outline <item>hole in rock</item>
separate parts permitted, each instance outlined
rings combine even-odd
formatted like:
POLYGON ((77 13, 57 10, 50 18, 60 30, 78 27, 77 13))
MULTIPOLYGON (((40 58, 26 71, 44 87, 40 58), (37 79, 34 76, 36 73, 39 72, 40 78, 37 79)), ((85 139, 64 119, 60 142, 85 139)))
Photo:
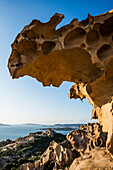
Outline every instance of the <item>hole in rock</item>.
POLYGON ((37 33, 37 39, 39 39, 39 35, 37 33))
POLYGON ((100 30, 99 30, 102 35, 105 36, 109 36, 113 31, 113 16, 109 18, 110 19, 105 20, 104 25, 103 23, 100 27, 100 30))
POLYGON ((42 50, 44 55, 46 55, 50 53, 54 48, 56 44, 54 43, 56 42, 49 41, 45 41, 42 45, 42 50))
POLYGON ((91 46, 92 46, 98 42, 100 38, 98 32, 95 30, 90 30, 87 35, 86 40, 87 44, 91 46))
POLYGON ((33 30, 29 30, 27 34, 28 38, 32 39, 36 36, 33 30))
POLYGON ((95 23, 93 27, 94 30, 99 30, 101 24, 99 23, 95 23))
POLYGON ((20 62, 19 61, 16 65, 16 67, 18 67, 22 66, 22 63, 20 62))
POLYGON ((83 42, 81 45, 81 48, 85 48, 85 44, 83 42))
POLYGON ((113 50, 109 45, 106 44, 104 45, 98 50, 97 55, 100 60, 103 60, 107 58, 108 56, 109 58, 109 56, 113 50))
POLYGON ((18 40, 15 40, 16 45, 18 42, 18 40))
POLYGON ((22 36, 26 38, 28 33, 28 31, 24 31, 22 34, 22 36))
POLYGON ((46 163, 43 169, 46 170, 53 170, 54 165, 55 165, 54 161, 50 160, 52 161, 48 161, 47 164, 46 163))
POLYGON ((36 44, 34 41, 28 41, 31 39, 28 40, 24 39, 18 43, 18 51, 22 54, 30 55, 36 53, 37 52, 36 49, 37 51, 36 44))
POLYGON ((44 39, 44 35, 42 33, 41 35, 42 39, 44 39))
POLYGON ((15 67, 15 65, 13 64, 11 64, 11 67, 15 67))
POLYGON ((77 45, 83 42, 86 34, 85 30, 81 28, 77 28, 73 30, 67 34, 64 40, 64 43, 65 47, 69 47, 67 46, 71 47, 73 45, 77 45))

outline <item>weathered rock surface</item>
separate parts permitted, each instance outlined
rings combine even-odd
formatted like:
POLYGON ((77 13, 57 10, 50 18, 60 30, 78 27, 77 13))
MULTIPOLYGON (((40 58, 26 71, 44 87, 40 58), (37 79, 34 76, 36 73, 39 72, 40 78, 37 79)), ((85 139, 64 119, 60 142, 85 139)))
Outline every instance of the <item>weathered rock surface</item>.
POLYGON ((87 123, 89 124, 80 126, 80 129, 75 130, 67 134, 67 140, 59 144, 53 141, 48 148, 42 155, 39 161, 38 159, 34 164, 30 163, 24 164, 21 168, 21 170, 47 170, 52 169, 56 170, 60 168, 63 169, 68 165, 71 165, 69 170, 74 170, 80 167, 79 169, 82 169, 82 165, 84 169, 91 168, 93 167, 95 169, 101 168, 106 168, 109 163, 109 168, 113 167, 113 160, 109 154, 108 155, 105 149, 107 136, 106 132, 102 132, 102 128, 99 124, 95 123, 87 123), (97 155, 99 156, 97 158, 96 154, 97 155), (107 161, 108 158, 108 163, 107 161), (105 160, 105 165, 104 163, 105 160))
POLYGON ((66 170, 113 170, 113 160, 109 154, 107 153, 105 148, 99 148, 101 147, 97 148, 96 148, 91 151, 88 153, 83 154, 82 156, 74 160, 70 167, 65 169, 66 170))
POLYGON ((66 137, 71 144, 74 151, 75 148, 81 155, 85 152, 89 152, 92 149, 99 146, 101 147, 105 147, 106 145, 107 133, 103 132, 102 131, 102 126, 98 125, 100 124, 94 123, 87 123, 89 124, 80 126, 80 129, 77 129, 69 133, 68 133, 66 137))
MULTIPOLYGON (((49 166, 47 165, 51 162, 53 163, 53 167, 57 169, 59 167, 57 166, 62 167, 67 164, 71 164, 74 158, 73 154, 72 154, 71 150, 70 150, 67 148, 66 148, 59 144, 53 141, 54 142, 51 142, 49 147, 44 153, 41 157, 40 165, 42 169, 47 169, 45 168, 49 166)), ((37 163, 38 165, 38 160, 37 163)))
POLYGON ((53 169, 57 170, 59 168, 63 167, 65 165, 70 165, 74 159, 75 158, 73 152, 72 154, 71 150, 53 141, 53 142, 50 143, 50 145, 47 150, 43 153, 39 161, 38 159, 34 164, 29 163, 25 164, 21 167, 21 170, 27 169, 28 168, 30 170, 36 169, 41 170, 53 169), (31 166, 32 164, 32 168, 31 166))
POLYGON ((92 118, 97 118, 102 126, 103 124, 103 130, 108 133, 107 149, 113 154, 113 10, 108 12, 94 17, 88 14, 87 19, 79 22, 77 18, 73 19, 69 24, 56 30, 56 26, 61 22, 65 15, 59 14, 55 14, 47 23, 43 23, 38 20, 33 20, 29 25, 25 26, 23 30, 17 36, 14 41, 12 45, 12 52, 8 64, 9 69, 12 77, 17 78, 27 75, 37 79, 38 81, 42 82, 44 86, 50 86, 51 84, 56 87, 60 86, 60 84, 64 81, 74 82, 75 84, 70 91, 70 98, 81 98, 79 99, 87 98, 89 102, 93 104, 92 118))
POLYGON ((53 137, 56 132, 53 130, 49 128, 45 131, 43 133, 42 131, 38 132, 30 133, 29 136, 34 136, 32 137, 41 136, 49 136, 53 137))

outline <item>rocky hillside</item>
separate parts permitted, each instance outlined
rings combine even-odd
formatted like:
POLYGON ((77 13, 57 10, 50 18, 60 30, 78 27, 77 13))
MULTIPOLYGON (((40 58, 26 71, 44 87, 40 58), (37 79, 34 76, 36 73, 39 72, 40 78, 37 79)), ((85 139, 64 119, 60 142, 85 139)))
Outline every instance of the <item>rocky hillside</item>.
MULTIPOLYGON (((92 158, 92 161, 98 152, 101 156, 100 157, 101 161, 105 159, 106 161, 101 165, 107 167, 109 162, 109 167, 113 166, 113 161, 111 157, 107 153, 105 150, 107 135, 108 134, 102 131, 102 127, 99 124, 95 123, 91 123, 93 124, 88 123, 87 125, 82 125, 80 128, 73 131, 69 133, 65 136, 54 131, 50 129, 44 132, 42 132, 30 133, 29 135, 22 138, 17 138, 17 139, 13 141, 9 141, 9 145, 4 143, 4 146, 1 146, 0 157, 0 165, 2 170, 12 170, 16 169, 21 170, 50 170, 55 169, 53 170, 62 169, 67 169, 71 168, 72 169, 78 167, 77 160, 82 168, 82 160, 84 164, 84 166, 87 166, 87 162, 92 158), (94 155, 93 153, 94 150, 94 155), (108 164, 107 162, 108 159, 108 164)), ((96 162, 96 157, 95 160, 96 162)))
POLYGON ((80 126, 80 128, 68 133, 67 136, 57 133, 51 129, 47 129, 47 131, 43 132, 30 133, 29 135, 22 138, 18 138, 13 141, 7 140, 3 142, 1 142, 0 153, 0 166, 2 170, 56 170, 60 169, 64 170, 77 170, 86 169, 90 170, 91 169, 102 170, 106 168, 109 169, 113 169, 113 160, 112 156, 108 153, 107 152, 105 148, 106 144, 107 137, 107 133, 103 132, 102 130, 102 126, 101 126, 97 123, 89 123, 84 125, 80 126))
POLYGON ((66 140, 58 144, 57 142, 53 141, 50 144, 50 145, 45 152, 41 155, 40 159, 36 161, 33 163, 29 163, 22 165, 20 169, 23 170, 55 170, 62 169, 68 170, 91 169, 102 170, 106 168, 108 169, 112 169, 113 167, 113 160, 111 156, 107 153, 105 148, 106 144, 107 137, 107 133, 103 132, 102 130, 102 126, 101 126, 97 123, 89 123, 86 125, 82 125, 80 128, 73 131, 67 134, 66 138, 68 138, 66 140))
POLYGON ((0 142, 0 168, 3 170, 14 170, 20 169, 19 167, 24 163, 31 162, 29 163, 33 163, 36 160, 38 160, 44 151, 48 148, 50 144, 53 140, 57 142, 57 143, 62 142, 66 139, 66 136, 61 134, 57 133, 54 131, 50 129, 47 129, 47 131, 43 132, 30 133, 29 135, 24 137, 20 137, 14 140, 15 141, 8 140, 0 142))
MULTIPOLYGON (((99 163, 95 164, 95 168, 99 168, 108 167, 110 168, 113 167, 113 161, 111 157, 107 154, 105 149, 107 136, 107 133, 103 132, 102 130, 102 126, 101 126, 97 123, 87 123, 89 124, 80 126, 80 129, 77 129, 67 134, 66 139, 67 137, 67 139, 59 144, 53 140, 50 144, 50 145, 45 152, 41 155, 40 159, 36 161, 33 163, 28 163, 23 165, 20 169, 23 170, 53 170, 61 169, 78 170, 78 164, 80 164, 80 169, 82 169, 82 160, 84 160, 85 159, 83 168, 84 167, 86 169, 90 167, 89 165, 90 159, 91 158, 92 163, 94 158, 96 163, 97 161, 96 157, 95 159, 96 154, 99 154, 100 161, 101 163, 104 159, 106 161, 101 165, 97 166, 98 164, 99 163)), ((92 166, 94 165, 93 163, 92 166)))

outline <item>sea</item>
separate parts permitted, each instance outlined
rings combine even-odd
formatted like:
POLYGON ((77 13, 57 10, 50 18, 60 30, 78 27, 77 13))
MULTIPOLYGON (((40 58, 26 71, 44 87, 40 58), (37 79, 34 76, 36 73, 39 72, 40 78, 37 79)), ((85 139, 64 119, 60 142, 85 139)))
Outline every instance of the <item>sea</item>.
MULTIPOLYGON (((41 131, 45 131, 46 130, 41 130, 39 129, 46 128, 47 128, 47 124, 45 128, 45 126, 29 125, 10 125, 8 126, 0 126, 0 142, 7 139, 13 140, 19 137, 23 137, 29 135, 29 133, 41 131)), ((61 133, 65 135, 69 132, 71 131, 60 131, 54 130, 58 133, 61 133)), ((49 125, 48 128, 51 128, 49 125)), ((76 127, 78 129, 79 127, 80 126, 76 127)))

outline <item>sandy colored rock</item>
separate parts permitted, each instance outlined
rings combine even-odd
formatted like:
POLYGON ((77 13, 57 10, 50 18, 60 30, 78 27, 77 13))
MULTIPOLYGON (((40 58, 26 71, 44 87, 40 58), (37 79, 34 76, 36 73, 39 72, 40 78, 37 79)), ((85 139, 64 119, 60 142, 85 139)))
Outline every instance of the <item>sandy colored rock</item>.
MULTIPOLYGON (((108 137, 106 145, 107 145, 107 150, 111 152, 112 154, 113 152, 113 107, 112 109, 113 105, 113 98, 111 98, 111 101, 107 102, 109 103, 104 104, 100 107, 96 104, 94 102, 91 96, 92 95, 88 93, 91 89, 89 88, 92 88, 88 85, 84 85, 81 81, 81 83, 76 83, 71 87, 69 97, 72 98, 80 98, 82 101, 85 97, 93 106, 92 113, 92 119, 98 119, 98 120, 100 124, 101 126, 102 124, 103 130, 104 132, 108 132, 108 137)), ((107 98, 107 96, 105 92, 104 94, 103 94, 102 95, 100 91, 97 92, 100 92, 100 94, 98 95, 97 96, 97 100, 99 100, 99 96, 100 95, 101 97, 100 98, 102 99, 105 97, 103 97, 104 95, 105 94, 107 98)), ((109 90, 108 93, 110 90, 109 88, 109 90)), ((99 88, 98 86, 97 88, 99 88)))
POLYGON ((71 143, 73 150, 76 149, 81 155, 85 152, 88 152, 94 148, 99 146, 101 147, 105 147, 106 145, 107 133, 103 132, 102 131, 102 126, 98 125, 100 124, 94 123, 90 123, 80 126, 80 129, 77 129, 69 133, 68 133, 66 137, 69 142, 71 143))
POLYGON ((33 20, 29 25, 25 26, 23 30, 17 36, 14 41, 12 45, 12 51, 11 55, 9 59, 8 65, 12 78, 18 78, 27 75, 37 79, 39 81, 45 86, 50 86, 51 84, 56 87, 59 87, 62 82, 65 81, 74 82, 75 84, 71 89, 70 94, 70 98, 81 98, 79 99, 87 98, 89 102, 93 104, 92 118, 97 118, 102 126, 103 124, 103 130, 108 133, 107 149, 113 154, 113 10, 108 12, 94 17, 89 14, 85 20, 79 22, 77 18, 73 19, 69 24, 62 27, 56 30, 56 26, 61 22, 64 17, 64 15, 56 13, 47 23, 43 23, 38 20, 33 20))
POLYGON ((113 169, 113 159, 109 153, 107 152, 105 147, 106 145, 107 133, 103 132, 102 131, 102 126, 101 126, 97 123, 89 123, 84 125, 80 126, 80 129, 77 129, 67 134, 67 139, 61 143, 59 144, 53 141, 51 142, 49 147, 47 149, 41 156, 39 160, 35 161, 35 163, 29 163, 22 165, 21 170, 56 170, 60 169, 71 170, 102 170, 104 169, 109 170, 113 169))
POLYGON ((113 160, 109 154, 107 153, 105 148, 102 148, 98 147, 100 148, 96 148, 91 151, 91 152, 84 154, 80 157, 74 160, 70 167, 71 168, 67 168, 64 170, 87 170, 85 169, 90 170, 113 170, 113 160))
POLYGON ((26 169, 33 170, 46 170, 50 168, 51 169, 57 170, 57 169, 66 165, 67 165, 71 164, 74 159, 74 156, 72 152, 67 148, 66 148, 59 144, 54 141, 52 142, 51 142, 49 147, 47 149, 41 156, 40 160, 37 160, 35 163, 35 167, 33 163, 33 167, 32 168, 32 164, 28 163, 23 165, 21 168, 21 170, 28 170, 26 169))
POLYGON ((53 137, 56 132, 53 130, 49 128, 44 132, 43 131, 42 136, 52 136, 53 137))

